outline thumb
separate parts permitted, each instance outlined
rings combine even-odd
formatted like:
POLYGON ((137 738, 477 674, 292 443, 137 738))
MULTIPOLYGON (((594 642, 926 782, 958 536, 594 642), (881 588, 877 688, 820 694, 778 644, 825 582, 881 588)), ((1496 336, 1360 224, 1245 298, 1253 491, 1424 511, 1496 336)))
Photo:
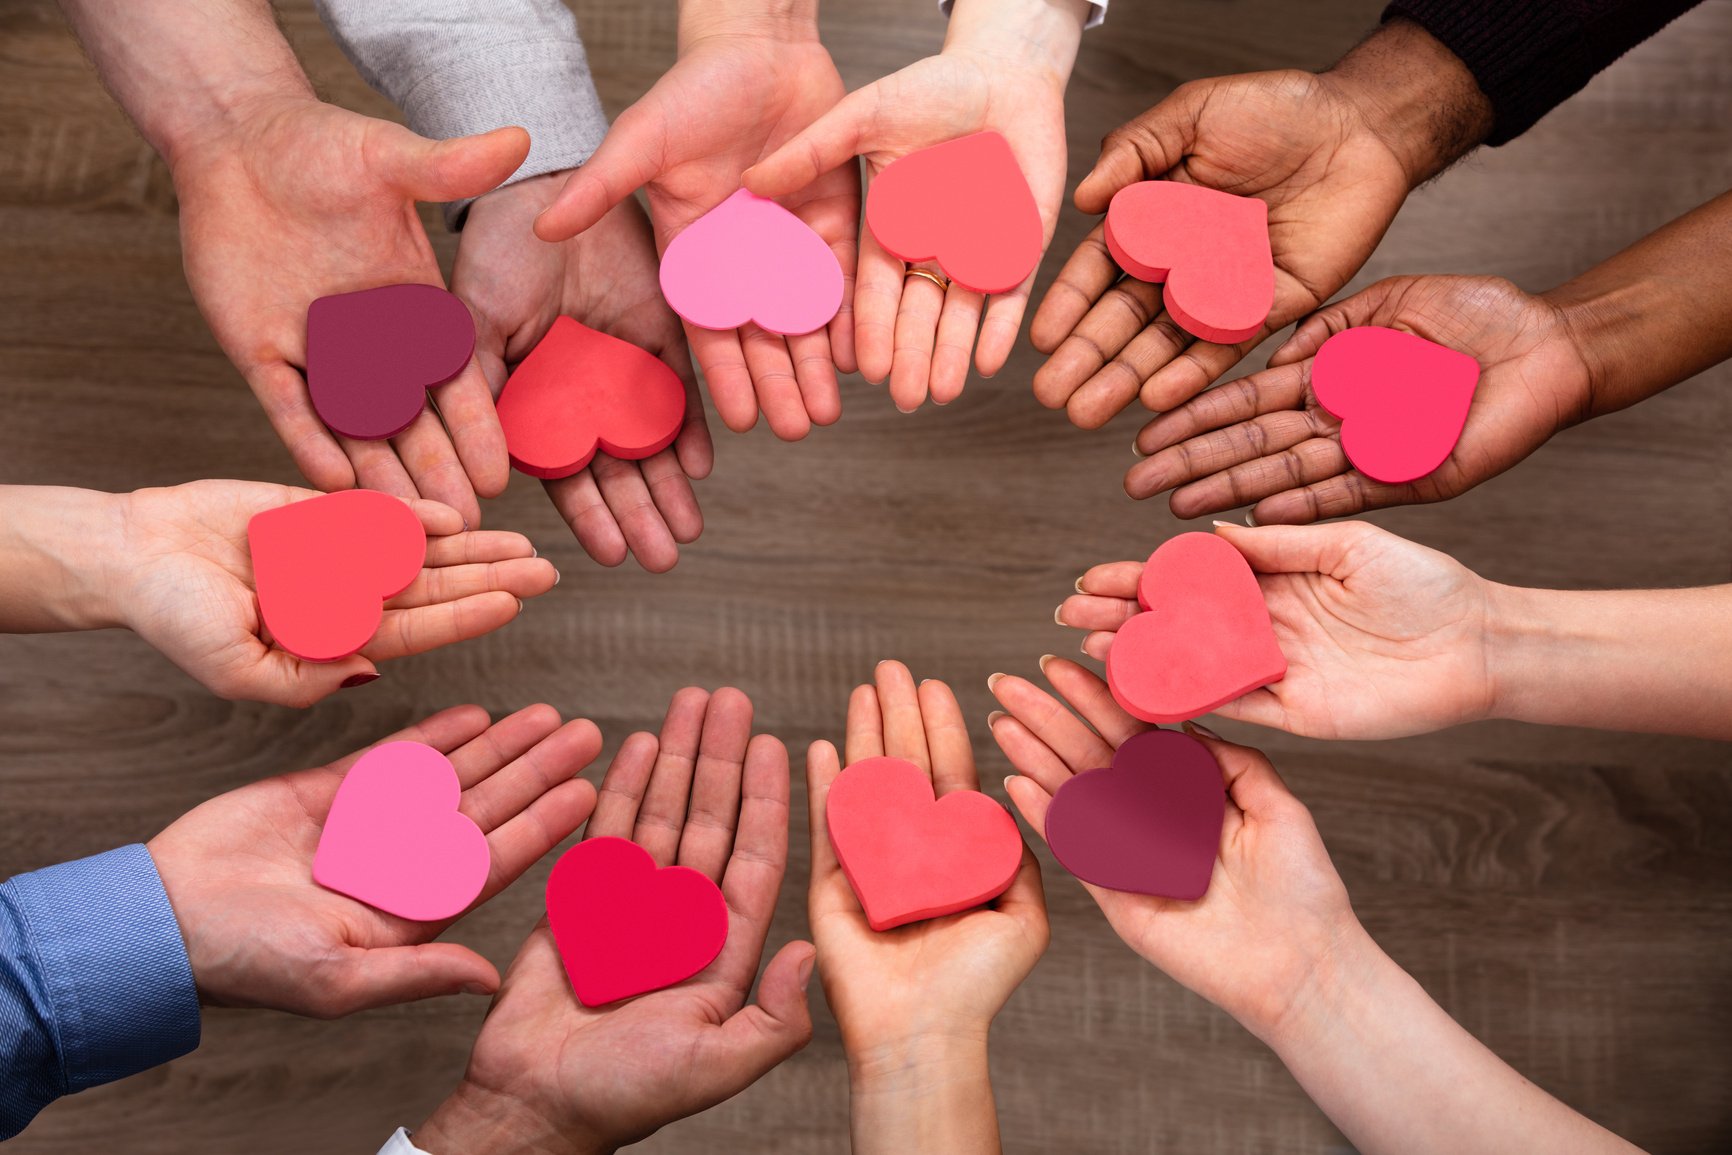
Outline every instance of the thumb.
POLYGON ((1399 280, 1392 278, 1377 283, 1354 295, 1319 310, 1303 320, 1289 337, 1271 355, 1267 363, 1271 368, 1313 357, 1332 336, 1350 329, 1375 323, 1399 280))
POLYGON ((301 708, 310 707, 341 689, 373 680, 379 676, 374 662, 358 654, 333 662, 324 663, 304 661, 283 650, 273 647, 266 652, 256 693, 257 699, 279 705, 301 708))
POLYGON ((758 1003, 745 1005, 721 1026, 717 1042, 723 1053, 717 1070, 727 1072, 722 1077, 741 1089, 808 1044, 813 1033, 807 992, 815 961, 815 948, 810 942, 796 941, 783 946, 766 968, 759 984, 758 1003))
POLYGON ((621 113, 595 152, 567 178, 565 185, 534 223, 534 233, 545 242, 564 241, 592 227, 616 205, 663 172, 666 152, 665 122, 657 105, 648 106, 649 97, 621 113))
POLYGON ((866 128, 877 120, 878 97, 874 88, 870 87, 850 94, 768 157, 747 170, 743 175, 744 185, 756 195, 773 198, 792 194, 874 146, 866 128))
POLYGON ((1273 525, 1250 527, 1216 521, 1215 532, 1239 550, 1254 571, 1263 574, 1288 573, 1317 573, 1345 579, 1350 569, 1348 562, 1350 551, 1378 531, 1364 522, 1343 522, 1324 525, 1273 525))
POLYGON ((410 946, 370 949, 353 949, 348 953, 347 964, 332 981, 327 994, 333 1015, 460 993, 491 994, 500 986, 499 974, 492 964, 468 948, 452 943, 437 942, 410 946))
POLYGON ((529 152, 530 138, 524 129, 508 126, 479 135, 431 141, 399 127, 386 158, 386 178, 418 201, 443 202, 478 196, 498 186, 521 166, 529 152))
POLYGON ((1119 190, 1139 181, 1163 177, 1177 166, 1195 143, 1200 101, 1183 87, 1149 111, 1106 135, 1097 163, 1079 184, 1073 197, 1077 208, 1087 214, 1105 213, 1112 198, 1119 190))

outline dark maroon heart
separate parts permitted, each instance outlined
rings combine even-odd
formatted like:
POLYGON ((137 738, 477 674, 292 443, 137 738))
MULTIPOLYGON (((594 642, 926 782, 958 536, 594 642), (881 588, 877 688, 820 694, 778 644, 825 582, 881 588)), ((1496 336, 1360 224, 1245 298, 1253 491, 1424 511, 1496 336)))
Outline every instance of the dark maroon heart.
POLYGON ((1187 900, 1200 899, 1208 888, 1220 842, 1226 795, 1219 765, 1201 742, 1180 731, 1151 730, 1128 739, 1116 752, 1111 767, 1084 771, 1063 784, 1051 801, 1045 820, 1045 836, 1057 860, 1077 878, 1110 889, 1187 900))
POLYGON ((401 284, 318 298, 307 310, 307 378, 310 395, 319 417, 335 432, 354 439, 375 440, 391 437, 409 427, 425 406, 427 390, 452 379, 466 367, 474 351, 475 333, 472 316, 462 301, 439 287, 421 284, 401 284))

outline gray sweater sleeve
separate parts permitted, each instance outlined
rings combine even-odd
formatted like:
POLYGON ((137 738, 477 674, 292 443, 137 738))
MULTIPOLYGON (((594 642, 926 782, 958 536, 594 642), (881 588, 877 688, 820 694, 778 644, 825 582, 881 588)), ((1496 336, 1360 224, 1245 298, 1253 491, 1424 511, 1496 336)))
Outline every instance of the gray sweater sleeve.
MULTIPOLYGON (((607 129, 607 120, 596 91, 574 17, 561 0, 316 0, 321 18, 367 83, 401 107, 411 130, 429 138, 445 139, 517 124, 531 135, 532 150, 511 181, 579 165, 595 151, 607 129)), ((469 201, 446 205, 446 223, 458 229, 469 201)))

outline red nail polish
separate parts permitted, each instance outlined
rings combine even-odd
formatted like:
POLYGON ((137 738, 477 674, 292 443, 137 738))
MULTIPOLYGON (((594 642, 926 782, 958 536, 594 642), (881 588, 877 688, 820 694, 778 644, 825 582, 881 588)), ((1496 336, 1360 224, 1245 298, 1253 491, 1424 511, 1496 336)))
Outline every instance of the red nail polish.
POLYGON ((351 676, 340 683, 340 688, 354 688, 371 682, 378 679, 381 675, 376 673, 359 673, 351 676))

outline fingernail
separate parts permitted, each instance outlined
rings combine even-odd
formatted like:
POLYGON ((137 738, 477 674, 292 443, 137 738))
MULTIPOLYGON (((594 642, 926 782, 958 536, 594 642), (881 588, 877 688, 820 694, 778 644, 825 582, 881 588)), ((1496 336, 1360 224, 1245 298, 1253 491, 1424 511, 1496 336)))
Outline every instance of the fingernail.
POLYGON ((358 673, 347 678, 340 683, 340 688, 352 688, 367 684, 378 679, 381 675, 376 673, 358 673))
POLYGON ((1213 526, 1218 527, 1238 528, 1240 527, 1228 521, 1220 520, 1213 520, 1212 522, 1213 526))
POLYGON ((904 408, 899 403, 895 406, 900 413, 907 415, 914 413, 918 408, 918 406, 910 408, 904 408))
POLYGON ((1003 785, 1007 793, 1009 792, 1010 783, 1019 775, 1007 775, 1003 780, 1003 785))
POLYGON ((1062 618, 1063 604, 1055 609, 1053 617, 1054 623, 1060 625, 1065 625, 1062 618))
POLYGON ((462 992, 469 995, 480 995, 484 996, 492 993, 488 988, 481 984, 476 982, 470 982, 463 985, 462 992))
POLYGON ((807 990, 813 971, 816 957, 814 953, 802 963, 799 975, 799 983, 803 992, 807 990))
POLYGON ((1146 456, 1140 449, 1139 439, 1133 439, 1132 448, 1134 456, 1141 458, 1146 456))
POLYGON ((1085 637, 1085 641, 1079 646, 1079 651, 1088 657, 1093 657, 1088 648, 1087 640, 1085 637))
POLYGON ((1074 589, 1079 593, 1086 593, 1083 586, 1083 579, 1080 577, 1074 581, 1074 589))
POLYGON ((1008 716, 1006 712, 1002 710, 992 710, 987 717, 987 723, 990 730, 999 720, 1008 716))
POLYGON ((1254 512, 1248 510, 1244 517, 1245 526, 1254 528, 1259 525, 1255 518, 1254 512))
POLYGON ((998 681, 1006 676, 1001 672, 995 672, 988 677, 987 685, 990 692, 994 689, 998 681))
POLYGON ((539 558, 539 553, 537 548, 532 545, 532 558, 539 558))
POLYGON ((1189 733, 1197 734, 1215 741, 1225 741, 1219 734, 1198 723, 1188 721, 1183 724, 1182 728, 1189 733))
POLYGON ((522 598, 517 599, 518 613, 521 614, 526 606, 522 598))
POLYGON ((1056 655, 1048 654, 1044 654, 1039 660, 1039 666, 1044 676, 1049 663, 1056 660, 1056 655))
POLYGON ((562 573, 556 569, 555 576, 554 586, 558 585, 562 579, 562 573))

